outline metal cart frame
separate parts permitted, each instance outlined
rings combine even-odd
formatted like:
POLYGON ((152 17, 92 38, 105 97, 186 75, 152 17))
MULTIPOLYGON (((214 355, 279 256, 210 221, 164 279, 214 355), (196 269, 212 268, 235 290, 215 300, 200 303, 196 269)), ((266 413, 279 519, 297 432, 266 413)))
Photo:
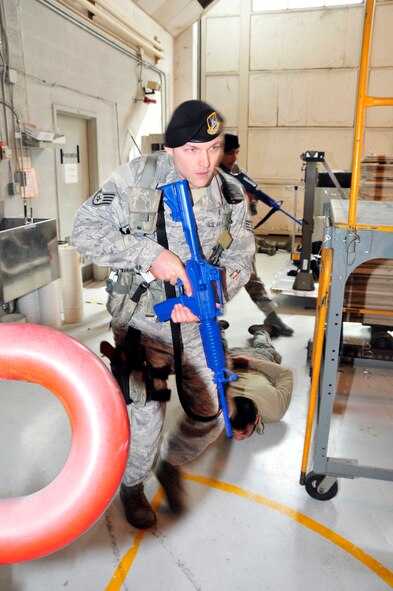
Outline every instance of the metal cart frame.
MULTIPOLYGON (((369 63, 371 35, 376 0, 366 0, 361 61, 360 67, 353 158, 351 191, 349 201, 333 200, 331 204, 331 224, 326 230, 322 254, 316 318, 311 359, 312 372, 309 404, 301 469, 300 482, 311 496, 319 500, 329 500, 337 494, 337 477, 362 477, 393 481, 393 470, 357 464, 357 459, 333 458, 327 456, 339 360, 345 285, 347 279, 354 269, 363 263, 374 258, 393 258, 393 202, 358 202, 358 196, 365 110, 369 107, 382 106, 393 106, 393 98, 370 97, 366 94, 369 63), (306 474, 313 430, 314 428, 314 469, 306 474)), ((381 314, 380 310, 368 310, 373 314, 381 314)))

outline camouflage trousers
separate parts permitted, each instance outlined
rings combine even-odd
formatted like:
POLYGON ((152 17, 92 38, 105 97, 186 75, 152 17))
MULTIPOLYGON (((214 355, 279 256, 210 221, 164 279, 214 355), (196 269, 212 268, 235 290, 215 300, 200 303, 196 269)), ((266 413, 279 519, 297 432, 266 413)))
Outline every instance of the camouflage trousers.
POLYGON ((250 357, 256 357, 280 364, 282 359, 281 355, 278 352, 273 345, 269 334, 264 330, 259 330, 253 335, 252 342, 252 346, 240 347, 230 347, 230 354, 235 356, 238 355, 246 355, 250 357))
POLYGON ((266 316, 275 310, 275 305, 269 295, 262 280, 258 276, 256 272, 255 263, 250 278, 248 282, 245 286, 245 288, 252 300, 256 305, 266 316))
POLYGON ((266 331, 262 330, 256 332, 253 337, 252 341, 252 345, 254 352, 257 356, 276 363, 280 364, 282 359, 281 355, 278 352, 273 345, 269 334, 266 331))
MULTIPOLYGON (((166 408, 166 403, 155 401, 144 402, 139 395, 135 397, 140 400, 129 405, 131 436, 130 450, 123 481, 128 486, 133 486, 145 480, 150 474, 159 449, 166 408)), ((182 326, 183 344, 183 361, 182 365, 183 387, 183 394, 191 410, 199 416, 214 416, 218 410, 218 397, 211 370, 207 367, 199 333, 199 326, 190 324, 182 326)), ((194 460, 219 436, 225 424, 221 414, 211 421, 203 422, 192 419, 183 413, 174 430, 169 430, 163 437, 160 452, 161 458, 173 465, 178 466, 194 460)), ((158 333, 154 338, 152 334, 148 336, 142 334, 141 341, 145 348, 148 361, 154 367, 169 367, 171 374, 175 372, 172 346, 158 338, 163 336, 157 328, 158 333)), ((130 390, 132 399, 138 390, 144 389, 144 385, 140 380, 140 374, 131 377, 130 390)), ((155 384, 157 389, 168 387, 164 379, 155 384)))

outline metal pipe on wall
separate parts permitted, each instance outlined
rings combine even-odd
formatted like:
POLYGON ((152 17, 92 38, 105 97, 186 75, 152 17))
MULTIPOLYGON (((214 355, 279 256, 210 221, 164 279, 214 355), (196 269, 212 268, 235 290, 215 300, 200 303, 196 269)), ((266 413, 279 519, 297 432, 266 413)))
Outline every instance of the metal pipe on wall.
POLYGON ((140 30, 136 31, 133 27, 130 26, 130 22, 126 19, 119 13, 112 8, 107 2, 106 0, 95 0, 95 4, 100 6, 107 12, 117 20, 123 23, 126 27, 131 29, 140 37, 146 40, 147 42, 152 44, 156 49, 160 51, 164 51, 164 50, 160 42, 156 39, 151 39, 140 30))
MULTIPOLYGON (((9 109, 12 113, 16 122, 18 130, 18 135, 19 137, 15 139, 15 156, 17 164, 19 170, 23 170, 24 164, 23 151, 22 128, 23 124, 21 118, 19 114, 13 105, 9 104, 7 101, 0 99, 0 103, 9 109), (18 153, 17 149, 18 143, 20 150, 20 160, 18 157, 18 153)), ((23 183, 21 183, 21 195, 22 199, 26 198, 24 194, 25 190, 23 183)))
POLYGON ((167 110, 166 106, 167 102, 167 96, 166 73, 153 64, 142 59, 142 57, 116 42, 114 39, 110 39, 95 28, 88 26, 84 20, 78 18, 66 10, 61 8, 59 5, 52 0, 35 0, 72 23, 118 51, 126 55, 135 61, 142 64, 147 68, 157 73, 160 78, 161 90, 162 88, 161 95, 163 99, 161 102, 161 123, 162 127, 161 131, 165 130, 167 118, 167 110))
MULTIPOLYGON (((117 33, 119 35, 129 40, 132 46, 138 49, 143 48, 149 53, 153 54, 156 58, 161 59, 163 58, 163 49, 158 50, 151 41, 145 41, 139 34, 135 32, 128 26, 127 27, 117 22, 99 6, 91 3, 87 0, 76 0, 77 3, 97 17, 98 19, 102 19, 103 22, 113 28, 117 33)), ((96 21, 92 20, 94 24, 96 21)))

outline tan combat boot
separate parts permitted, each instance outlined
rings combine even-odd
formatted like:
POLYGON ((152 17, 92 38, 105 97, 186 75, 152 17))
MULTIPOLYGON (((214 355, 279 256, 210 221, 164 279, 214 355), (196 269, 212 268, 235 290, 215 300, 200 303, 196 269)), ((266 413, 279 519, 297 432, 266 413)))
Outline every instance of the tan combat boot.
POLYGON ((128 522, 135 527, 141 529, 145 529, 153 526, 156 522, 156 516, 145 495, 143 483, 140 483, 134 486, 127 486, 121 483, 120 492, 120 498, 124 508, 126 517, 128 522))
POLYGON ((185 508, 185 498, 184 489, 180 477, 180 473, 178 468, 170 464, 164 460, 160 459, 155 469, 155 475, 164 489, 169 506, 173 513, 179 514, 182 513, 185 508))

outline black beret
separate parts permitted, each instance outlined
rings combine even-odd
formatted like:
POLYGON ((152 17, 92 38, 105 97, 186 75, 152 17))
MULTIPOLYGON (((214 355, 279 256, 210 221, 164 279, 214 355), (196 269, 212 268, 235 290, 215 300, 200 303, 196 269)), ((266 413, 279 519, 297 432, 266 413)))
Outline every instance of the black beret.
POLYGON ((239 140, 237 135, 226 133, 224 136, 224 152, 227 152, 240 148, 239 140))
POLYGON ((184 145, 188 142, 208 142, 221 135, 223 118, 212 106, 205 102, 200 100, 189 100, 179 105, 175 110, 167 127, 165 135, 165 146, 171 148, 179 147, 184 145))

